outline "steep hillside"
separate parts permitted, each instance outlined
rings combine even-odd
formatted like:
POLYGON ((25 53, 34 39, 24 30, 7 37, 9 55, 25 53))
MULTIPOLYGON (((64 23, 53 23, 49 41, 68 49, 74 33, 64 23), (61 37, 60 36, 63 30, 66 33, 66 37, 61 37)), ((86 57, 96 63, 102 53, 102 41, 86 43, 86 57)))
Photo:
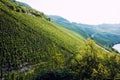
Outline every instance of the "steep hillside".
POLYGON ((90 40, 86 40, 81 36, 67 29, 66 29, 55 23, 49 18, 47 16, 40 12, 33 9, 24 7, 25 6, 20 6, 16 1, 12 0, 0 0, 0 80, 81 80, 88 79, 92 80, 105 79, 113 79, 120 78, 120 73, 119 75, 120 67, 119 69, 120 63, 120 55, 115 53, 107 52, 96 44, 94 41, 90 40))
MULTIPOLYGON (((72 32, 62 28, 55 24, 49 21, 49 18, 42 13, 39 12, 32 9, 28 9, 20 6, 15 3, 11 3, 10 1, 6 0, 1 0, 0 3, 0 31, 1 35, 0 42, 1 50, 0 60, 2 69, 2 73, 7 73, 14 70, 18 70, 22 68, 23 67, 35 64, 41 62, 45 62, 49 60, 50 58, 51 57, 57 53, 58 54, 63 54, 66 59, 71 54, 76 52, 77 51, 77 47, 81 45, 82 47, 84 38, 81 37, 77 35, 72 32)), ((0 75, 3 76, 5 75, 0 75)))
POLYGON ((112 48, 113 45, 117 43, 120 43, 120 34, 119 29, 120 31, 120 25, 118 24, 109 24, 95 25, 88 25, 84 24, 72 23, 65 19, 59 16, 52 16, 51 14, 50 18, 57 23, 65 28, 66 28, 77 33, 81 35, 85 38, 90 38, 90 37, 94 40, 99 44, 105 46, 103 47, 107 47, 112 48))

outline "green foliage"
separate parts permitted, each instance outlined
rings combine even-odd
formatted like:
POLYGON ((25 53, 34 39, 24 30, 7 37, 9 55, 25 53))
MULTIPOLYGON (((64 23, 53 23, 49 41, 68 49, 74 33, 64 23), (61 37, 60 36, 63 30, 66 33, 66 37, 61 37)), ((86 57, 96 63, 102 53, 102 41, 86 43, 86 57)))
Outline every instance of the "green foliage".
MULTIPOLYGON (((71 65, 69 65, 68 72, 71 72, 72 70, 72 75, 74 75, 73 77, 74 79, 71 79, 73 80, 75 79, 76 80, 82 79, 83 80, 85 79, 86 80, 86 79, 91 80, 96 80, 111 79, 116 79, 118 74, 119 74, 120 69, 118 67, 120 66, 119 59, 120 59, 119 55, 114 54, 110 55, 110 54, 111 53, 107 54, 102 50, 98 48, 100 47, 97 47, 95 43, 91 40, 87 40, 89 41, 85 41, 86 46, 82 47, 83 48, 79 50, 81 51, 77 54, 75 54, 71 60, 71 65), (76 56, 80 56, 80 60, 78 57, 76 56), (107 55, 107 60, 106 58, 107 55), (102 54, 102 58, 101 56, 102 54)), ((119 76, 118 78, 120 78, 119 76)))

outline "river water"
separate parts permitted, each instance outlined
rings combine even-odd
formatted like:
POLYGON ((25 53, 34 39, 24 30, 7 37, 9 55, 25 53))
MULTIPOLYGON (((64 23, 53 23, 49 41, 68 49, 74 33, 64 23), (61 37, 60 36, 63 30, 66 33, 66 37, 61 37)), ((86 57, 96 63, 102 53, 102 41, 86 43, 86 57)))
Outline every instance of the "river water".
POLYGON ((112 47, 120 53, 120 44, 116 44, 112 47))

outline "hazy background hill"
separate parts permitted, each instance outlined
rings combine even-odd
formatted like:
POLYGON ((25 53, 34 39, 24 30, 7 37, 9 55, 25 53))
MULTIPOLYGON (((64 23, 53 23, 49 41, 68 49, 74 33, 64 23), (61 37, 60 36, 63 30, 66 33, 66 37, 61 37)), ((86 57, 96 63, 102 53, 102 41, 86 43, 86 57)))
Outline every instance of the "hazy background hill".
POLYGON ((119 36, 120 34, 120 24, 100 24, 102 25, 97 25, 95 26, 99 31, 104 32, 111 33, 119 36))

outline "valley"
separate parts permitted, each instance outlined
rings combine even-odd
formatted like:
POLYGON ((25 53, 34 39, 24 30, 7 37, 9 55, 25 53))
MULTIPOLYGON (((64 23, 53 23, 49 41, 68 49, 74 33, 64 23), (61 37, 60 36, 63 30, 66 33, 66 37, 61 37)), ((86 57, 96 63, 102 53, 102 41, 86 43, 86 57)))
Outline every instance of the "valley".
POLYGON ((14 0, 0 0, 0 80, 103 80, 112 79, 110 80, 120 79, 120 54, 117 54, 116 51, 112 50, 112 46, 120 41, 119 31, 115 31, 119 29, 119 28, 113 30, 113 28, 111 29, 106 32, 106 31, 103 26, 99 27, 91 25, 82 24, 78 23, 72 23, 65 19, 58 16, 48 16, 43 13, 32 8, 28 5, 24 3, 18 2, 14 0))
POLYGON ((112 47, 115 43, 116 44, 120 42, 120 31, 119 33, 120 29, 120 24, 105 24, 95 25, 83 24, 79 23, 71 22, 59 16, 50 15, 50 17, 53 21, 57 23, 63 27, 68 29, 78 34, 83 36, 84 38, 89 39, 87 38, 92 38, 96 43, 104 47, 105 48, 112 49, 112 47))

